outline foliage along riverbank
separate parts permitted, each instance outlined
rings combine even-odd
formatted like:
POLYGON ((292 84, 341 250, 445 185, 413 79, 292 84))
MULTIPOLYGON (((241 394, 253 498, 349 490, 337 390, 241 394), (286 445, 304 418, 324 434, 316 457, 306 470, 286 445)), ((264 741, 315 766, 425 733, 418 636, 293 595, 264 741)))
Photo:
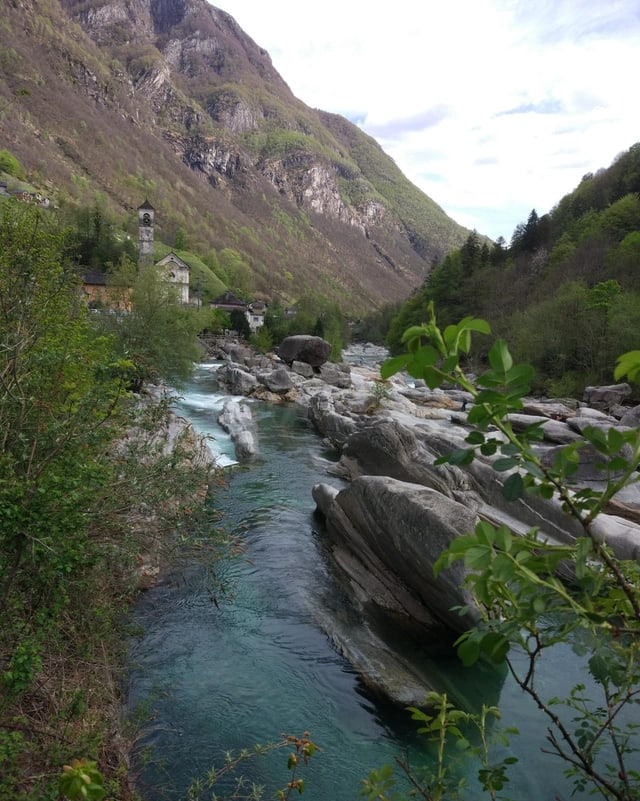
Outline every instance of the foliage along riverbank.
MULTIPOLYGON (((129 799, 126 756, 135 733, 121 726, 121 678, 127 609, 139 586, 140 567, 151 553, 169 558, 177 543, 197 542, 211 466, 190 428, 175 426, 167 398, 135 395, 128 389, 143 367, 147 372, 156 368, 147 351, 143 360, 131 355, 122 336, 104 333, 81 300, 76 276, 64 257, 64 235, 37 210, 8 202, 0 207, 0 433, 0 616, 4 624, 0 645, 0 800, 59 799, 59 781, 63 765, 81 757, 97 762, 109 798, 129 799)), ((173 298, 148 285, 169 320, 173 298)), ((174 336, 171 346, 180 353, 180 343, 174 336)))

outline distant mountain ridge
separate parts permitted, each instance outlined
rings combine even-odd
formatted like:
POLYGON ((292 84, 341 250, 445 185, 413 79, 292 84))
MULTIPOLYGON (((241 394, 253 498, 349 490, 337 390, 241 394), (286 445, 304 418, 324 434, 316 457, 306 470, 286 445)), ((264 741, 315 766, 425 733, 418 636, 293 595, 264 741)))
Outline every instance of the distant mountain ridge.
POLYGON ((135 233, 135 208, 147 197, 156 209, 157 237, 170 246, 178 239, 204 258, 225 283, 234 283, 224 260, 240 261, 249 290, 266 298, 290 302, 308 291, 336 301, 347 311, 362 314, 387 302, 403 299, 424 280, 434 262, 463 243, 469 233, 407 179, 373 139, 343 117, 310 108, 296 99, 265 51, 246 34, 229 14, 200 0, 5 0, 0 36, 0 145, 18 158, 32 183, 79 204, 101 203, 135 233))

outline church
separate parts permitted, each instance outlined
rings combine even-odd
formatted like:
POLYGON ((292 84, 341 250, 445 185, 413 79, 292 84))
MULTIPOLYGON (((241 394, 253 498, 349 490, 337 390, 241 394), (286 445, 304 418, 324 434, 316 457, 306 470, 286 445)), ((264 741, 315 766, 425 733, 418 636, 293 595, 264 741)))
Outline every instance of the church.
MULTIPOLYGON (((137 209, 138 215, 138 267, 139 271, 154 266, 167 281, 175 286, 179 302, 183 305, 188 305, 190 301, 189 287, 190 281, 190 269, 188 264, 172 251, 158 261, 154 261, 154 220, 155 210, 147 200, 137 209)), ((86 301, 90 306, 116 308, 128 310, 128 299, 116 298, 113 291, 109 286, 107 274, 101 271, 92 270, 83 274, 83 289, 86 301)))
MULTIPOLYGON (((154 227, 155 211, 152 205, 146 200, 137 208, 138 220, 138 271, 153 268, 170 284, 175 288, 178 301, 183 306, 191 305, 190 292, 190 266, 172 250, 159 260, 154 261, 154 227)), ((104 308, 127 313, 130 309, 130 291, 109 287, 107 274, 100 271, 88 271, 83 276, 83 288, 88 305, 97 309, 104 308)), ((246 317, 251 332, 255 333, 264 325, 267 308, 263 301, 246 302, 237 297, 229 290, 222 295, 209 303, 210 307, 221 309, 227 312, 238 310, 246 317)))
POLYGON ((154 263, 154 219, 155 211, 147 199, 138 209, 139 243, 139 268, 143 269, 147 266, 153 265, 164 275, 166 280, 175 285, 181 305, 188 305, 189 299, 190 267, 172 251, 158 261, 154 263))

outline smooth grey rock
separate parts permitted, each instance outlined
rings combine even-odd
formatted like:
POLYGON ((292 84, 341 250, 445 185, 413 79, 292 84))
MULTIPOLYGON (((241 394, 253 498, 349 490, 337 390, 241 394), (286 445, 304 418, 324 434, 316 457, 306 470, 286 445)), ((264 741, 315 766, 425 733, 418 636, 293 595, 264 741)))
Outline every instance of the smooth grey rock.
POLYGON ((331 543, 334 558, 349 577, 351 589, 364 609, 371 604, 386 611, 397 624, 425 642, 466 630, 478 616, 469 593, 463 586, 465 571, 459 563, 435 578, 432 565, 444 549, 458 536, 473 530, 477 517, 466 507, 427 487, 403 482, 384 476, 363 476, 338 493, 328 507, 326 515, 326 532, 331 543), (452 607, 471 605, 466 615, 452 611, 452 607))
POLYGON ((248 461, 254 458, 258 452, 257 439, 255 433, 255 427, 251 410, 247 403, 242 403, 235 399, 228 399, 224 404, 218 416, 218 423, 230 436, 234 444, 237 461, 248 461))
POLYGON ((349 475, 356 476, 366 474, 392 477, 401 481, 423 485, 435 489, 449 497, 453 497, 457 491, 469 491, 471 487, 463 471, 454 466, 433 464, 440 454, 430 447, 431 434, 416 427, 409 427, 389 418, 376 418, 368 425, 353 433, 346 441, 341 454, 340 463, 349 465, 349 475))
MULTIPOLYGON (((604 486, 607 479, 607 474, 602 468, 605 457, 590 444, 586 443, 578 449, 578 461, 577 470, 569 477, 572 483, 604 486)), ((552 466, 557 455, 562 451, 562 447, 556 447, 545 452, 540 459, 547 468, 552 466)), ((623 448, 623 455, 631 456, 630 448, 623 448)), ((622 475, 621 471, 609 474, 611 478, 622 475)))
POLYGON ((217 371, 216 376, 217 380, 222 384, 227 387, 231 394, 249 396, 258 383, 257 379, 252 373, 248 372, 240 366, 236 364, 231 364, 222 367, 217 371))
POLYGON ((514 431, 520 433, 530 426, 537 422, 540 423, 543 431, 544 440, 555 443, 566 444, 579 440, 582 437, 565 422, 545 416, 538 416, 530 414, 514 414, 508 415, 508 419, 511 423, 514 431))
POLYGON ((603 412, 587 409, 581 409, 579 414, 571 418, 567 421, 567 425, 573 430, 581 434, 586 427, 596 427, 605 430, 613 427, 617 427, 620 425, 617 419, 603 412))
POLYGON ((591 386, 585 388, 583 399, 591 407, 604 411, 608 411, 615 406, 621 405, 624 400, 632 395, 631 386, 627 383, 620 383, 620 384, 604 386, 591 386))
POLYGON ((627 410, 620 419, 620 425, 629 427, 634 428, 640 427, 640 405, 638 405, 627 410))
POLYGON ((354 420, 347 416, 337 413, 333 402, 329 393, 319 392, 310 398, 308 406, 308 417, 322 435, 337 447, 341 447, 351 434, 357 430, 357 426, 354 420))
POLYGON ((332 348, 330 343, 320 337, 308 335, 297 335, 295 336, 286 337, 276 350, 277 354, 281 360, 290 365, 295 361, 305 362, 309 364, 313 367, 319 367, 329 360, 332 348))
POLYGON ((315 485, 312 489, 312 497, 320 513, 326 517, 329 508, 335 499, 339 491, 339 490, 330 485, 323 483, 315 485))
POLYGON ((565 420, 575 414, 575 401, 573 406, 568 405, 568 403, 557 401, 544 401, 527 398, 523 400, 523 404, 522 413, 526 415, 537 415, 558 420, 565 420))
POLYGON ((246 346, 235 343, 231 343, 225 348, 229 361, 247 365, 253 356, 253 351, 246 346))
MULTIPOLYGON (((601 514, 596 519, 592 525, 592 531, 596 539, 607 544, 615 553, 619 559, 640 561, 640 525, 629 520, 615 515, 601 514)), ((640 509, 637 505, 636 510, 640 509)))
POLYGON ((351 385, 351 380, 350 373, 348 369, 345 370, 338 365, 327 362, 319 367, 318 372, 319 377, 326 383, 341 388, 349 388, 351 385))
POLYGON ((281 366, 269 372, 260 374, 258 377, 259 382, 266 386, 272 392, 278 394, 284 394, 293 388, 294 384, 290 372, 284 367, 281 366))
POLYGON ((313 377, 314 373, 313 367, 309 364, 301 361, 294 360, 291 365, 291 370, 297 374, 302 376, 305 378, 309 378, 313 377))

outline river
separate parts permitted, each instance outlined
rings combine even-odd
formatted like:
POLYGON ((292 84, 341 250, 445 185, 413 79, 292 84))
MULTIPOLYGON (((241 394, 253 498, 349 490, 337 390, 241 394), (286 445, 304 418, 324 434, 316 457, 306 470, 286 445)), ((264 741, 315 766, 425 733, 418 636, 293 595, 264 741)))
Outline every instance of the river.
MULTIPOLYGON (((233 466, 233 445, 215 421, 223 399, 210 366, 199 365, 176 407, 199 431, 214 436, 212 446, 227 467, 227 485, 215 491, 213 501, 226 531, 242 535, 245 552, 224 568, 222 590, 203 564, 196 562, 164 576, 157 586, 143 594, 134 611, 134 622, 142 634, 131 645, 132 665, 128 694, 130 715, 142 721, 135 766, 140 791, 146 801, 185 799, 190 783, 224 762, 224 754, 279 740, 281 732, 298 736, 306 729, 321 749, 303 771, 308 801, 355 801, 364 777, 373 769, 408 755, 412 763, 433 759, 409 714, 371 695, 325 635, 322 616, 346 613, 346 603, 326 558, 311 496, 311 486, 323 480, 340 487, 339 480, 327 477, 322 461, 335 457, 295 409, 253 402, 261 457, 247 467, 233 466)), ((551 798, 562 788, 561 769, 552 777, 538 755, 545 735, 538 716, 510 681, 499 686, 506 725, 517 725, 524 735, 516 739, 509 752, 518 756, 517 777, 507 795, 513 799, 551 798)), ((287 751, 279 750, 245 763, 242 773, 252 781, 276 790, 287 782, 287 751)), ((481 695, 484 687, 471 672, 449 662, 444 669, 462 689, 465 684, 481 695)), ((546 678, 560 695, 574 677, 562 671, 546 678)), ((216 789, 221 796, 232 788, 228 780, 216 789)))

